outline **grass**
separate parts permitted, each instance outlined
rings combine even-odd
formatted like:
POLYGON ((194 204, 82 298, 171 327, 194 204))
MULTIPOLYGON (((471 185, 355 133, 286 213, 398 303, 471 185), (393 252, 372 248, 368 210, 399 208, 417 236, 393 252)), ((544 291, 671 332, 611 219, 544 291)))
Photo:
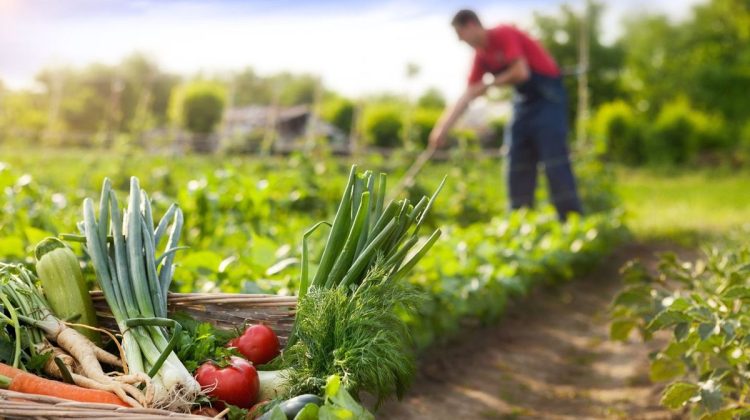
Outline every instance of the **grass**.
POLYGON ((667 172, 644 169, 622 169, 618 170, 618 192, 624 204, 628 217, 628 224, 637 238, 645 240, 671 240, 686 245, 695 245, 708 238, 718 239, 750 228, 750 195, 747 190, 750 185, 750 171, 729 171, 683 168, 677 171, 667 172))

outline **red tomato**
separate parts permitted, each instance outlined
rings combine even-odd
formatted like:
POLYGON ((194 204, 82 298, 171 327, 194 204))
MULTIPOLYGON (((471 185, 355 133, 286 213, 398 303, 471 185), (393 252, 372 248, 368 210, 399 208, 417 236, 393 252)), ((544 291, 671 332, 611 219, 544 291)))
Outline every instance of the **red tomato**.
POLYGON ((267 363, 280 354, 280 344, 278 338, 271 328, 265 325, 260 324, 248 327, 242 335, 231 340, 228 345, 237 348, 239 352, 256 365, 261 365, 267 363))
POLYGON ((224 402, 243 408, 250 408, 257 399, 259 387, 259 379, 256 369, 247 361, 238 357, 231 357, 230 365, 222 368, 212 361, 207 362, 200 366, 196 371, 195 377, 201 387, 208 390, 208 395, 224 402))

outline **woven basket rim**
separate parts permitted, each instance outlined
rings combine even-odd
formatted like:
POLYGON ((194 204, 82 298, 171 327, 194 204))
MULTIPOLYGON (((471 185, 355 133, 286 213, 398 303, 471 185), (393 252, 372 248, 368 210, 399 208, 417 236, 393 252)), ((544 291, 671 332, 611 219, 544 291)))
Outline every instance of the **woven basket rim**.
POLYGON ((165 410, 123 407, 115 405, 99 403, 88 403, 78 402, 61 398, 42 395, 16 392, 0 388, 0 419, 4 416, 46 418, 53 417, 68 417, 109 418, 139 418, 143 419, 150 418, 205 419, 209 417, 183 413, 178 413, 165 410))
MULTIPOLYGON (((169 292, 167 296, 169 303, 195 303, 208 302, 221 304, 222 303, 263 303, 270 302, 282 304, 296 305, 297 301, 297 296, 290 296, 267 294, 249 294, 227 293, 179 293, 169 292)), ((103 300, 104 296, 102 291, 89 291, 93 300, 103 300)))

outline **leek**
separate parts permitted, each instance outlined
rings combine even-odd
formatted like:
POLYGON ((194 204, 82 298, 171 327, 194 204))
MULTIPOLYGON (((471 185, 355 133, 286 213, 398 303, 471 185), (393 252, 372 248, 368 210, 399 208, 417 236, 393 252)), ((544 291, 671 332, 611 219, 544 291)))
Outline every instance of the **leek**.
POLYGON ((167 294, 173 271, 173 257, 182 224, 182 211, 174 205, 159 223, 155 231, 149 198, 139 185, 137 178, 133 177, 130 183, 130 193, 127 209, 122 213, 109 179, 105 179, 102 189, 98 221, 95 214, 92 200, 86 198, 83 205, 83 229, 86 239, 86 247, 95 270, 98 283, 122 333, 125 356, 131 372, 137 374, 147 374, 151 377, 154 394, 153 406, 178 411, 186 411, 201 392, 199 385, 172 350, 173 345, 164 326, 177 324, 167 318, 167 294), (161 257, 155 255, 159 240, 165 235, 170 235, 161 257), (113 240, 108 241, 108 232, 113 240))

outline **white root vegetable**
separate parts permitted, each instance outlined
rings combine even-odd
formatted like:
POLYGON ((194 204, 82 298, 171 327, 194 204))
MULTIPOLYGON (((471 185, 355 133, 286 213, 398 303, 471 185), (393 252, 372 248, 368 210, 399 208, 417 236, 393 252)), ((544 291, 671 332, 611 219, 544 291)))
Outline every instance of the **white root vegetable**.
POLYGON ((260 385, 258 399, 260 401, 273 399, 281 396, 285 396, 288 389, 288 379, 291 372, 290 368, 285 370, 265 371, 258 371, 260 385))
POLYGON ((109 391, 114 393, 125 402, 136 407, 144 407, 149 406, 151 402, 144 393, 134 385, 144 383, 148 385, 148 377, 144 375, 128 375, 128 381, 119 380, 115 377, 105 374, 99 362, 122 364, 117 357, 101 349, 76 330, 67 326, 50 314, 43 319, 33 323, 43 331, 48 339, 55 342, 59 347, 70 355, 75 360, 74 369, 77 373, 71 375, 77 385, 89 388, 109 391))
MULTIPOLYGON (((119 358, 102 350, 81 333, 68 326, 53 314, 41 291, 36 285, 35 276, 22 265, 9 265, 0 263, 0 271, 4 276, 0 284, 0 295, 6 305, 13 307, 18 319, 29 326, 25 332, 32 354, 44 354, 50 351, 63 362, 75 383, 80 386, 113 392, 123 401, 135 407, 144 407, 151 405, 149 379, 146 375, 127 375, 124 380, 104 373, 100 361, 117 366, 122 364, 119 358), (137 384, 146 384, 146 393, 137 388, 137 384)), ((51 358, 44 367, 45 371, 56 377, 63 377, 63 373, 51 358)))

